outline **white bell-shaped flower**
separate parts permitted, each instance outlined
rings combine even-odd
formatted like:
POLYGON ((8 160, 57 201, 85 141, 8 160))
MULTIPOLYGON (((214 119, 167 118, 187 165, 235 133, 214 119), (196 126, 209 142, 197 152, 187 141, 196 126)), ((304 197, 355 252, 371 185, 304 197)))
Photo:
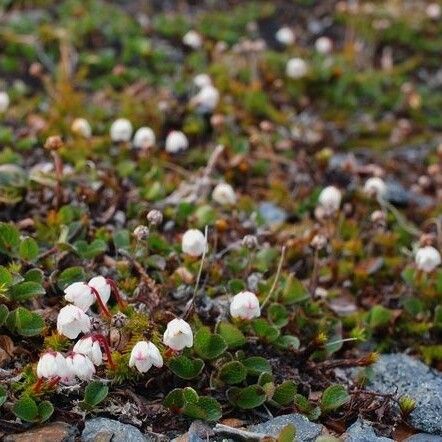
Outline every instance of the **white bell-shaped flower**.
POLYGON ((309 68, 307 62, 300 58, 296 57, 289 60, 288 61, 286 65, 286 75, 290 78, 295 79, 299 79, 304 77, 307 75, 309 68))
POLYGON ((133 130, 131 122, 127 119, 123 118, 119 118, 113 122, 110 128, 110 137, 113 142, 128 142, 131 138, 133 130))
POLYGON ((61 353, 52 351, 48 351, 41 355, 37 365, 37 377, 42 378, 50 379, 64 376, 67 370, 66 361, 64 357, 61 353))
POLYGON ((426 246, 418 249, 415 258, 416 265, 419 270, 429 273, 433 271, 437 267, 441 264, 441 256, 438 250, 431 246, 426 246))
POLYGON ((78 353, 72 353, 66 357, 66 362, 69 369, 75 376, 81 380, 87 381, 92 379, 92 378, 95 373, 95 369, 94 365, 90 359, 86 356, 82 354, 78 353))
POLYGON ((364 192, 368 195, 374 197, 384 198, 386 194, 387 190, 387 187, 385 183, 381 178, 377 177, 370 177, 365 183, 364 188, 364 192))
POLYGON ((78 307, 85 312, 93 305, 96 299, 90 287, 86 283, 82 282, 76 282, 71 284, 64 290, 65 296, 65 300, 73 304, 78 307))
POLYGON ((206 239, 204 235, 200 230, 196 229, 188 229, 184 234, 182 238, 182 251, 187 254, 194 257, 198 257, 202 255, 207 248, 207 243, 206 239))
POLYGON ((318 201, 319 205, 323 208, 325 212, 329 215, 339 210, 342 198, 341 193, 339 189, 333 186, 326 186, 321 192, 319 196, 318 201))
POLYGON ((325 55, 329 54, 332 50, 333 48, 333 44, 332 40, 328 37, 324 36, 318 38, 315 42, 315 50, 319 53, 325 55))
POLYGON ((163 366, 163 359, 157 347, 153 343, 144 341, 138 341, 132 349, 129 361, 129 367, 135 367, 140 373, 144 373, 148 371, 152 366, 158 367, 159 368, 163 366))
POLYGON ((193 49, 197 49, 201 47, 203 42, 202 38, 200 34, 194 30, 190 30, 183 36, 182 41, 185 45, 193 49))
POLYGON ((135 148, 142 149, 147 149, 155 145, 156 139, 155 135, 153 131, 150 127, 140 127, 136 132, 133 139, 133 144, 135 148))
POLYGON ((90 279, 87 285, 97 291, 104 305, 108 303, 111 294, 111 290, 112 290, 111 286, 106 279, 102 276, 98 276, 91 279, 90 279))
POLYGON ((88 121, 84 118, 76 118, 72 123, 71 127, 71 131, 75 134, 85 138, 90 138, 92 135, 92 129, 88 121))
POLYGON ((275 37, 278 42, 283 45, 288 46, 292 45, 294 43, 295 39, 295 35, 293 31, 290 27, 286 26, 282 27, 276 32, 275 37))
POLYGON ((8 108, 10 103, 10 99, 8 93, 4 91, 0 91, 0 113, 5 113, 8 108))
POLYGON ((197 106, 200 111, 205 112, 211 112, 215 109, 218 104, 220 97, 219 91, 212 85, 206 85, 201 88, 197 95, 192 98, 191 103, 193 106, 197 106))
POLYGON ((171 348, 172 350, 179 351, 186 347, 193 347, 193 334, 192 330, 190 326, 186 321, 182 319, 176 318, 169 322, 163 337, 163 343, 167 346, 171 348))
POLYGON ((102 356, 102 352, 100 344, 97 340, 90 336, 81 339, 77 341, 73 348, 73 352, 87 356, 91 360, 94 365, 99 366, 102 364, 103 360, 102 356))
POLYGON ((91 322, 89 317, 85 314, 83 310, 78 307, 74 305, 67 305, 59 311, 57 319, 57 329, 59 333, 71 339, 77 338, 80 333, 88 333, 91 328, 91 322))
POLYGON ((212 199, 216 202, 221 205, 234 205, 237 200, 236 194, 233 188, 230 184, 226 183, 218 183, 215 187, 212 193, 212 199))
POLYGON ((259 301, 256 295, 249 291, 243 291, 234 296, 230 304, 230 315, 234 318, 239 318, 247 320, 250 320, 254 318, 259 317, 261 313, 259 301))
POLYGON ((165 150, 170 153, 177 153, 188 148, 189 144, 188 140, 185 134, 181 131, 173 130, 168 135, 165 142, 165 150))

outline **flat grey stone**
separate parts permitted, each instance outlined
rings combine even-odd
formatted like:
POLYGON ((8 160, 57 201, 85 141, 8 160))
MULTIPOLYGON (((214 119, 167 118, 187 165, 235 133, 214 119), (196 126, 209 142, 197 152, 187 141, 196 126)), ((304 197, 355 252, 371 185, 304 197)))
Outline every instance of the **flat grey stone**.
POLYGON ((312 442, 321 434, 323 427, 322 425, 314 423, 308 420, 308 418, 298 413, 284 415, 273 418, 266 422, 248 427, 249 432, 265 434, 271 436, 277 436, 286 425, 291 424, 296 428, 296 440, 299 442, 312 442))
POLYGON ((438 435, 442 435, 442 375, 418 360, 404 354, 392 354, 388 355, 383 355, 380 359, 373 367, 374 376, 369 385, 370 390, 385 393, 391 393, 401 395, 410 395, 416 402, 416 407, 410 416, 410 423, 417 429, 423 432, 438 435))
POLYGON ((156 439, 150 436, 144 435, 135 427, 131 425, 122 423, 118 421, 105 418, 94 418, 85 422, 85 427, 82 433, 81 441, 86 442, 100 442, 106 440, 114 442, 154 442, 156 439))
POLYGON ((440 436, 432 435, 424 433, 418 433, 404 440, 403 442, 442 442, 442 437, 440 436))
POLYGON ((394 440, 389 438, 379 436, 378 437, 370 423, 361 419, 359 419, 355 422, 347 429, 346 436, 343 437, 346 442, 391 442, 394 440))
POLYGON ((270 226, 284 223, 287 218, 287 213, 281 208, 277 206, 270 202, 264 202, 259 205, 258 210, 259 214, 263 219, 266 224, 270 226))

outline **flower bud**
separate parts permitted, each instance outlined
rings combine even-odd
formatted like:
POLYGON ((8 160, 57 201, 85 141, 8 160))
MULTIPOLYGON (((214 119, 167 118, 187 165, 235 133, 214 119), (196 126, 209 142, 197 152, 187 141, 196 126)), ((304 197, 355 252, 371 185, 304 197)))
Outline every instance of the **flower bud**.
POLYGON ((216 202, 221 205, 233 205, 236 203, 237 199, 235 192, 233 188, 230 184, 224 183, 218 183, 215 187, 212 193, 212 199, 216 202))
POLYGON ((155 135, 153 131, 150 127, 140 127, 136 132, 133 139, 133 144, 135 148, 142 149, 147 149, 155 145, 156 139, 155 135))
POLYGON ((293 44, 295 40, 295 35, 291 28, 287 27, 289 26, 286 26, 282 27, 277 31, 275 35, 275 39, 281 44, 287 46, 289 46, 293 44))
POLYGON ((189 144, 188 140, 186 136, 183 132, 179 131, 173 130, 168 135, 165 142, 165 150, 170 153, 177 153, 182 150, 186 150, 188 148, 189 144))
POLYGON ((341 202, 342 196, 340 190, 333 186, 328 186, 322 190, 319 196, 318 201, 319 205, 325 210, 326 215, 330 215, 339 210, 341 202))
POLYGON ((323 54, 325 55, 330 53, 331 52, 333 48, 333 44, 332 40, 328 37, 324 36, 318 38, 315 42, 315 49, 318 53, 323 54))
POLYGON ((128 142, 132 135, 133 130, 132 125, 130 121, 124 118, 119 118, 113 122, 110 128, 110 137, 113 142, 128 142))
POLYGON ((294 57, 287 62, 286 69, 286 74, 289 78, 296 79, 300 79, 306 76, 308 72, 308 64, 303 59, 294 57))
POLYGON ((230 315, 234 318, 239 318, 247 320, 250 320, 256 317, 259 317, 261 313, 260 308, 259 301, 255 294, 251 292, 247 291, 243 291, 234 296, 230 304, 230 315))
POLYGON ((138 241, 142 241, 147 239, 149 235, 149 229, 148 227, 143 225, 139 225, 134 229, 133 233, 135 237, 138 241))
POLYGON ((190 326, 187 322, 182 319, 176 318, 169 322, 163 337, 163 343, 167 346, 176 351, 180 351, 186 347, 193 347, 193 334, 192 330, 190 326))
POLYGON ((75 134, 85 138, 90 138, 92 134, 92 130, 90 125, 88 121, 86 119, 82 118, 76 118, 72 123, 71 127, 71 131, 75 134))
POLYGON ((188 229, 184 234, 182 238, 182 251, 187 254, 191 256, 196 257, 201 256, 207 248, 207 243, 206 239, 204 235, 200 230, 196 229, 188 229))
POLYGON ((0 113, 5 113, 8 108, 10 103, 10 99, 8 94, 6 93, 8 92, 0 91, 0 113))
POLYGON ((83 310, 79 308, 74 305, 67 305, 60 310, 57 319, 57 329, 59 333, 71 339, 77 338, 80 333, 87 333, 91 330, 91 325, 90 318, 85 314, 83 310))
POLYGON ((197 106, 201 112, 211 112, 215 109, 218 104, 220 97, 219 91, 212 85, 207 85, 202 87, 198 93, 192 98, 191 103, 193 106, 197 106))
POLYGON ((427 273, 431 272, 437 267, 441 264, 441 256, 438 250, 431 246, 426 246, 418 249, 415 257, 415 261, 418 269, 427 273))
POLYGON ((163 215, 161 211, 154 209, 150 211, 149 211, 146 218, 147 218, 148 223, 153 226, 157 226, 163 223, 163 215))
POLYGON ((327 244, 327 237, 321 234, 316 234, 311 241, 310 245, 315 249, 317 250, 321 250, 325 248, 327 244))
POLYGON ((163 366, 163 359, 157 347, 153 343, 144 341, 140 341, 136 343, 131 352, 129 362, 129 367, 135 367, 140 373, 144 373, 148 371, 152 366, 158 367, 159 368, 163 366))
POLYGON ((365 183, 364 188, 364 192, 371 197, 373 197, 384 198, 386 194, 387 190, 387 187, 385 183, 381 178, 377 177, 370 177, 365 183))
POLYGON ((201 47, 203 42, 202 39, 201 35, 197 32, 193 30, 190 30, 183 36, 182 41, 185 45, 193 49, 197 49, 201 47))
POLYGON ((252 235, 248 234, 250 235, 245 235, 242 240, 242 245, 247 248, 251 250, 251 249, 255 249, 258 245, 258 240, 256 236, 254 235, 252 235))
POLYGON ((49 136, 46 140, 44 146, 45 149, 52 151, 56 151, 63 147, 64 144, 61 137, 59 135, 55 135, 53 136, 49 136))

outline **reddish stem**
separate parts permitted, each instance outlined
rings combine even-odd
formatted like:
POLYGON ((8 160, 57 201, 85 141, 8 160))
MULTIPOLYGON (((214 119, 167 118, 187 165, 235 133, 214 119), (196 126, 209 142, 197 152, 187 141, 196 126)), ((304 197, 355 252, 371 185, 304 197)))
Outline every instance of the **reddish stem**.
POLYGON ((127 306, 126 302, 122 299, 121 295, 118 288, 116 284, 112 279, 108 278, 106 280, 111 287, 112 291, 113 294, 117 302, 120 309, 125 309, 127 306))
POLYGON ((54 378, 50 380, 51 381, 47 383, 46 388, 50 389, 53 388, 60 382, 61 378, 58 376, 54 378))
POLYGON ((45 382, 43 378, 39 378, 36 383, 35 383, 33 387, 33 391, 38 394, 39 393, 40 393, 44 383, 45 382))
POLYGON ((92 292, 95 296, 98 303, 102 312, 107 316, 110 318, 112 317, 111 313, 103 302, 98 292, 94 287, 90 287, 90 288, 92 292))
POLYGON ((110 348, 108 343, 106 339, 103 335, 96 333, 92 335, 103 347, 105 351, 109 365, 111 368, 115 368, 115 365, 113 361, 110 348))

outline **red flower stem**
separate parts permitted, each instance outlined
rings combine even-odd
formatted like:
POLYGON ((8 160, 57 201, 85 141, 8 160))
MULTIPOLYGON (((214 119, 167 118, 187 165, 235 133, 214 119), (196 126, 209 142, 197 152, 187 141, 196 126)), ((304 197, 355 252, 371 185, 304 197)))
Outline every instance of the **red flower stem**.
POLYGON ((96 289, 92 287, 90 287, 90 288, 92 292, 95 296, 98 303, 102 312, 107 316, 110 318, 112 317, 111 313, 103 302, 101 298, 101 297, 96 289))
POLYGON ((33 387, 33 391, 38 394, 39 393, 41 392, 42 387, 44 383, 45 382, 43 378, 39 378, 36 383, 35 383, 33 387))
POLYGON ((112 279, 108 278, 106 280, 111 287, 112 291, 113 294, 117 302, 120 309, 125 309, 127 306, 126 302, 123 300, 121 296, 118 288, 116 284, 112 279))
POLYGON ((46 387, 49 389, 54 388, 59 382, 61 378, 58 376, 50 380, 50 382, 48 382, 46 387))
POLYGON ((103 347, 105 351, 109 365, 111 368, 115 368, 115 365, 113 361, 110 348, 108 343, 106 339, 103 335, 96 333, 92 335, 103 347))

